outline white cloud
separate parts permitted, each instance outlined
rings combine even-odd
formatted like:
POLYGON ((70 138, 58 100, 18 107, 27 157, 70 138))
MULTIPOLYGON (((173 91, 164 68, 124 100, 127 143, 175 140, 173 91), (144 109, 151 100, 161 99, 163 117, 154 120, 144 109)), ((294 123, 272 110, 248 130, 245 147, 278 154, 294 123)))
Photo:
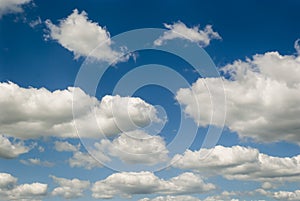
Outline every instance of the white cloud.
POLYGON ((229 147, 217 146, 212 149, 202 149, 199 151, 192 151, 188 150, 182 155, 176 155, 173 159, 173 166, 178 168, 204 172, 208 175, 220 175, 227 179, 243 180, 266 181, 300 181, 300 155, 292 157, 274 157, 261 153, 256 149, 237 146, 229 147))
POLYGON ((116 51, 112 49, 112 43, 109 32, 107 31, 105 27, 102 27, 97 23, 90 21, 87 16, 87 13, 83 11, 80 14, 76 8, 66 19, 61 19, 59 25, 53 24, 50 20, 46 20, 46 24, 49 30, 49 34, 45 39, 49 38, 57 41, 61 45, 65 48, 74 53, 75 59, 76 59, 82 56, 85 57, 90 56, 98 60, 115 63, 118 61, 122 61, 128 59, 123 57, 122 56, 122 50, 116 51), (101 44, 100 48, 96 47, 101 44))
POLYGON ((33 165, 40 166, 49 167, 53 167, 54 165, 54 163, 47 161, 41 161, 40 159, 36 158, 30 158, 26 160, 23 159, 19 161, 21 162, 21 163, 25 165, 33 165))
POLYGON ((285 191, 280 191, 276 192, 273 194, 273 198, 278 199, 276 200, 292 201, 299 201, 300 199, 300 190, 297 190, 293 192, 285 191))
POLYGON ((75 151, 73 155, 68 161, 70 166, 73 167, 82 167, 89 170, 99 167, 103 167, 103 164, 98 161, 99 159, 101 162, 105 162, 110 160, 105 154, 99 151, 95 151, 92 156, 88 153, 79 151, 75 151), (96 158, 92 157, 95 156, 96 158), (98 160, 95 159, 97 158, 98 160))
POLYGON ((80 144, 79 144, 76 146, 75 146, 71 144, 67 141, 55 141, 54 146, 56 147, 54 147, 56 151, 61 152, 65 152, 63 151, 70 152, 75 152, 79 150, 80 146, 80 144))
POLYGON ((274 188, 274 185, 270 182, 266 182, 262 183, 262 188, 265 189, 270 189, 274 188))
POLYGON ((300 190, 290 191, 267 191, 263 189, 259 189, 255 190, 255 193, 258 193, 265 196, 276 199, 276 200, 289 201, 299 201, 300 199, 300 190))
POLYGON ((11 175, 7 173, 0 173, 0 197, 5 200, 19 200, 26 201, 35 200, 39 200, 47 194, 48 185, 46 184, 39 183, 25 184, 17 185, 17 178, 16 178, 11 175))
POLYGON ((95 98, 88 95, 78 88, 74 88, 70 87, 64 90, 58 90, 51 92, 44 88, 37 89, 35 88, 23 88, 13 83, 0 83, 0 113, 5 115, 0 116, 0 134, 4 134, 8 136, 24 139, 53 136, 65 138, 69 137, 74 138, 79 138, 74 127, 74 120, 82 138, 98 138, 102 136, 112 136, 121 133, 121 128, 125 131, 134 130, 138 127, 146 126, 150 123, 157 120, 156 111, 155 107, 145 102, 139 98, 114 96, 106 96, 100 101, 95 98), (73 119, 72 107, 73 97, 73 92, 77 89, 74 105, 76 105, 76 118, 73 119))
MULTIPOLYGON (((244 61, 239 60, 227 65, 221 69, 228 79, 223 80, 227 102, 226 106, 227 110, 226 120, 226 124, 232 131, 237 132, 241 138, 248 137, 263 142, 286 141, 300 144, 299 126, 300 118, 300 78, 300 56, 288 55, 283 56, 276 52, 268 52, 264 54, 257 54, 251 59, 244 61)), ((194 84, 191 89, 180 89, 177 93, 176 97, 179 102, 186 106, 185 111, 187 114, 194 118, 196 122, 203 126, 209 125, 214 107, 221 107, 217 105, 212 106, 210 100, 210 95, 207 90, 206 85, 212 89, 220 87, 216 78, 201 78, 194 84), (196 96, 198 101, 193 101, 193 91, 196 96), (197 111, 197 104, 199 104, 200 116, 197 111)))
POLYGON ((140 130, 137 130, 125 133, 122 133, 119 137, 115 138, 112 142, 107 139, 102 140, 100 143, 96 143, 95 147, 103 153, 107 153, 111 156, 116 157, 122 160, 123 162, 131 164, 136 164, 138 163, 151 165, 166 161, 168 160, 168 151, 165 142, 163 138, 159 136, 152 136, 140 130))
POLYGON ((67 142, 55 142, 56 150, 65 151, 73 151, 73 156, 68 160, 70 167, 82 167, 89 170, 95 168, 99 167, 103 167, 102 162, 110 162, 114 156, 119 159, 123 162, 129 164, 134 164, 153 165, 158 163, 168 161, 168 151, 165 142, 162 137, 158 136, 152 136, 148 134, 141 130, 129 131, 131 132, 124 133, 112 140, 107 139, 103 139, 99 142, 94 143, 94 145, 89 151, 89 153, 80 151, 79 148, 67 142))
POLYGON ((199 201, 201 200, 195 197, 184 195, 180 195, 182 196, 159 196, 152 199, 148 198, 144 198, 139 200, 140 201, 199 201))
POLYGON ((116 173, 109 176, 106 179, 98 181, 92 186, 93 197, 98 199, 102 198, 105 199, 112 198, 116 196, 126 197, 130 198, 132 195, 139 194, 186 194, 203 193, 215 189, 214 185, 210 183, 205 183, 199 176, 192 173, 184 173, 176 177, 171 178, 168 180, 164 180, 159 178, 150 172, 122 172, 120 173, 116 173))
POLYGON ((207 197, 202 201, 239 201, 239 199, 233 198, 231 198, 237 195, 237 193, 236 192, 232 192, 224 191, 218 195, 215 195, 207 197))
POLYGON ((165 41, 170 40, 176 39, 177 38, 189 40, 189 41, 197 43, 203 47, 205 47, 209 45, 211 40, 214 39, 221 39, 220 35, 216 32, 214 32, 211 25, 207 25, 204 30, 200 30, 200 26, 195 26, 191 28, 188 27, 183 23, 181 21, 171 24, 164 24, 164 26, 168 29, 170 29, 168 31, 164 32, 163 36, 160 36, 156 41, 155 39, 154 44, 158 46, 162 45, 165 41))
POLYGON ((85 189, 86 190, 90 186, 90 182, 88 181, 86 181, 80 180, 76 178, 69 180, 69 179, 54 177, 56 176, 50 176, 54 181, 56 183, 60 186, 58 187, 57 187, 53 190, 51 194, 55 196, 61 196, 65 198, 66 199, 72 199, 82 197, 85 189))
POLYGON ((17 178, 16 178, 11 175, 7 173, 0 173, 0 187, 1 191, 3 189, 11 189, 15 186, 17 182, 17 178))
POLYGON ((18 13, 23 12, 22 6, 26 4, 27 4, 33 0, 1 0, 0 3, 0 20, 2 16, 9 13, 18 13))
POLYGON ((15 158, 22 154, 27 153, 30 149, 30 147, 25 146, 23 142, 22 141, 16 142, 12 142, 6 137, 2 135, 0 135, 0 158, 4 158, 9 159, 15 158))
POLYGON ((34 28, 39 25, 42 24, 42 21, 40 17, 36 17, 38 18, 29 22, 28 23, 31 28, 34 28))

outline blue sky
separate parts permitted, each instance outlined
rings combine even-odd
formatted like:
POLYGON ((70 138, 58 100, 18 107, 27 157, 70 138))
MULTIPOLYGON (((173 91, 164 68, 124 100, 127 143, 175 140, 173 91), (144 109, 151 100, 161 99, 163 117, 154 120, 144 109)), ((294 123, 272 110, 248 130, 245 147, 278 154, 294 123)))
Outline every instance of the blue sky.
POLYGON ((139 201, 216 200, 224 201, 259 200, 300 200, 300 127, 300 92, 300 28, 298 24, 300 3, 296 1, 176 1, 124 1, 116 0, 86 1, 0 0, 0 200, 135 200, 139 201), (212 142, 211 146, 204 146, 203 142, 212 142))

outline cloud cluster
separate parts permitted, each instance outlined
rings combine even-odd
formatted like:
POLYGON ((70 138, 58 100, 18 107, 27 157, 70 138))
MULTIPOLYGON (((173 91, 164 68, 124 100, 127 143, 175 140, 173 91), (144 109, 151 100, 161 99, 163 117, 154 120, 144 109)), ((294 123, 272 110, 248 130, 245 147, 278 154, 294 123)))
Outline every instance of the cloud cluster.
POLYGON ((23 10, 22 6, 26 4, 27 4, 33 0, 1 0, 0 3, 0 20, 2 16, 9 13, 18 13, 23 12, 23 10))
POLYGON ((168 157, 168 151, 165 142, 163 138, 159 136, 152 136, 148 134, 141 130, 136 130, 127 133, 123 133, 118 137, 111 141, 107 139, 103 140, 99 143, 95 143, 95 147, 103 153, 107 153, 109 156, 116 157, 126 163, 133 164, 145 164, 152 165, 161 162, 167 161, 168 157))
POLYGON ((299 201, 300 197, 300 190, 290 191, 267 191, 263 189, 258 189, 253 193, 258 193, 258 194, 272 198, 277 200, 288 201, 299 201))
POLYGON ((50 38, 56 41, 65 48, 74 53, 75 59, 81 57, 85 57, 89 56, 101 61, 105 61, 111 63, 115 63, 118 61, 123 61, 127 59, 123 54, 122 50, 116 51, 112 49, 112 43, 109 32, 107 31, 105 27, 101 27, 98 23, 90 21, 87 16, 87 13, 83 11, 81 13, 76 9, 65 19, 61 19, 59 25, 53 24, 50 20, 46 20, 46 25, 49 29, 49 33, 46 37, 46 39, 50 38))
POLYGON ((39 183, 25 184, 17 185, 17 178, 16 178, 11 175, 7 173, 0 173, 0 197, 5 200, 22 200, 24 201, 39 200, 47 194, 48 185, 46 184, 39 183))
MULTIPOLYGON (((300 108, 299 104, 300 100, 300 56, 288 55, 281 55, 277 52, 266 52, 268 53, 254 55, 253 58, 243 61, 239 60, 223 67, 221 70, 224 75, 224 80, 223 80, 227 102, 226 106, 227 110, 226 123, 230 130, 238 133, 241 138, 249 137, 258 141, 266 142, 287 141, 300 144, 300 130, 299 126, 300 118, 300 108)), ((218 88, 217 78, 201 78, 194 84, 191 89, 180 89, 176 96, 177 100, 182 104, 186 106, 185 111, 187 114, 194 118, 197 123, 204 126, 209 124, 213 109, 220 106, 216 105, 212 106, 210 102, 210 95, 206 87, 211 85, 211 89, 218 88), (194 93, 198 101, 192 101, 194 93), (198 104, 200 109, 200 116, 197 112, 198 104)))
POLYGON ((159 196, 152 199, 148 198, 144 198, 139 200, 140 201, 184 201, 182 200, 187 201, 199 201, 201 200, 195 197, 184 195, 179 196, 181 195, 178 196, 159 196))
POLYGON ((21 141, 17 142, 12 142, 6 137, 0 134, 0 158, 10 159, 15 158, 22 154, 29 152, 30 148, 30 147, 23 145, 25 144, 21 141))
MULTIPOLYGON (((103 165, 87 152, 84 152, 80 151, 80 143, 76 146, 72 144, 71 144, 67 141, 56 141, 54 144, 54 149, 59 152, 73 152, 73 156, 67 160, 71 168, 77 167, 81 167, 84 168, 88 170, 99 167, 103 167, 103 165)), ((98 153, 94 152, 95 156, 96 157, 102 161, 108 161, 109 159, 103 152, 99 151, 96 152, 98 153)))
POLYGON ((176 155, 173 159, 173 166, 178 168, 204 172, 208 175, 220 175, 227 179, 243 180, 266 181, 300 181, 300 155, 292 157, 275 157, 260 153, 257 149, 238 146, 229 147, 217 146, 212 149, 202 149, 199 151, 192 151, 188 150, 182 155, 176 155))
POLYGON ((148 125, 152 121, 158 120, 155 107, 145 102, 139 98, 114 96, 106 96, 100 101, 95 98, 88 95, 80 89, 70 87, 64 90, 58 90, 51 92, 44 88, 37 89, 35 88, 23 88, 13 83, 8 83, 0 83, 0 114, 7 114, 0 117, 0 133, 5 135, 23 139, 27 139, 53 136, 65 138, 77 138, 78 136, 74 128, 74 119, 78 130, 80 130, 81 137, 86 138, 98 138, 102 136, 112 136, 122 132, 121 129, 127 131, 148 125), (76 118, 73 119, 72 109, 73 95, 74 90, 77 90, 76 97, 76 118))
POLYGON ((78 151, 74 152, 72 157, 68 160, 70 167, 82 167, 88 170, 99 167, 103 167, 103 164, 99 162, 105 162, 111 160, 103 153, 99 151, 93 153, 93 156, 90 154, 86 152, 85 152, 78 151), (101 161, 98 161, 99 160, 101 161))
POLYGON ((125 197, 129 198, 133 195, 138 194, 166 194, 170 195, 175 194, 187 194, 202 193, 210 191, 215 189, 214 185, 210 183, 205 183, 200 176, 196 175, 192 173, 184 173, 176 177, 171 178, 168 180, 164 180, 159 178, 150 172, 123 172, 119 173, 116 173, 109 176, 106 179, 98 181, 92 186, 93 197, 97 199, 108 199, 117 196, 125 197))
POLYGON ((50 176, 54 181, 56 183, 60 186, 58 187, 57 187, 53 190, 51 194, 54 196, 61 196, 66 199, 72 199, 77 198, 83 196, 83 191, 90 187, 90 182, 77 179, 71 179, 59 178, 54 176, 50 176))
POLYGON ((165 142, 163 138, 159 136, 153 136, 148 134, 141 130, 129 131, 131 132, 122 133, 117 137, 112 140, 108 139, 103 139, 99 142, 95 142, 93 148, 92 146, 89 153, 80 151, 80 146, 75 146, 66 141, 55 141, 55 151, 64 151, 73 152, 73 156, 68 160, 70 167, 82 167, 89 170, 95 168, 100 167, 104 167, 102 163, 111 161, 113 157, 119 159, 123 162, 129 164, 134 164, 153 165, 161 162, 165 162, 169 159, 168 155, 168 151, 165 142))
POLYGON ((80 146, 80 144, 77 146, 73 146, 75 145, 71 144, 67 141, 55 141, 54 143, 54 147, 56 151, 61 152, 74 152, 78 150, 79 150, 80 146))
POLYGON ((211 40, 214 39, 221 39, 220 35, 217 32, 213 31, 212 27, 211 25, 207 25, 204 29, 205 30, 200 30, 199 26, 195 26, 190 28, 188 27, 183 23, 181 21, 171 24, 166 24, 165 22, 164 26, 168 29, 170 29, 168 31, 164 32, 163 36, 160 36, 157 40, 153 41, 156 46, 159 46, 166 42, 166 41, 171 40, 178 38, 188 40, 192 42, 198 43, 200 46, 205 47, 209 45, 211 40))

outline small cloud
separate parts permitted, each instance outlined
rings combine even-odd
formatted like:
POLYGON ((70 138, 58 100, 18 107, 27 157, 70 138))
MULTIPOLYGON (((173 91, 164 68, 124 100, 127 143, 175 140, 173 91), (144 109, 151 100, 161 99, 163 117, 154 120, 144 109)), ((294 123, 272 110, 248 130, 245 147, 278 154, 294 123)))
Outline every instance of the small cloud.
POLYGON ((25 146, 23 142, 24 141, 12 142, 11 143, 10 139, 2 135, 0 135, 0 158, 10 159, 15 158, 22 154, 29 152, 29 151, 31 148, 32 147, 25 146))
POLYGON ((45 21, 49 33, 45 35, 45 40, 51 39, 56 41, 62 46, 70 51, 74 53, 74 58, 77 59, 80 57, 87 57, 89 56, 99 61, 102 61, 110 63, 116 63, 122 61, 127 61, 130 57, 123 57, 124 50, 126 50, 125 46, 119 50, 113 50, 111 45, 112 45, 110 34, 105 27, 100 26, 99 24, 88 19, 87 13, 83 10, 80 14, 76 8, 67 18, 60 20, 60 23, 57 25, 53 24, 49 19, 45 21))
POLYGON ((46 167, 53 167, 54 165, 54 163, 47 161, 41 161, 40 159, 36 158, 29 158, 31 159, 24 160, 20 160, 21 163, 25 165, 41 166, 46 167))
POLYGON ((171 24, 166 24, 165 22, 164 26, 168 29, 170 29, 168 31, 164 32, 163 36, 161 36, 156 40, 154 41, 154 45, 159 46, 164 45, 162 44, 168 40, 171 40, 179 38, 180 39, 185 39, 195 43, 198 43, 200 46, 205 47, 209 45, 211 40, 214 39, 221 39, 220 35, 212 29, 212 25, 206 25, 206 27, 202 30, 201 30, 199 25, 190 28, 188 27, 183 23, 181 21, 171 24))
POLYGON ((42 21, 40 17, 39 17, 35 20, 33 20, 28 23, 31 28, 34 28, 39 25, 42 24, 42 21))
POLYGON ((23 12, 23 8, 22 7, 26 4, 27 4, 33 0, 1 0, 0 3, 0 19, 1 19, 3 15, 11 13, 19 13, 23 12))

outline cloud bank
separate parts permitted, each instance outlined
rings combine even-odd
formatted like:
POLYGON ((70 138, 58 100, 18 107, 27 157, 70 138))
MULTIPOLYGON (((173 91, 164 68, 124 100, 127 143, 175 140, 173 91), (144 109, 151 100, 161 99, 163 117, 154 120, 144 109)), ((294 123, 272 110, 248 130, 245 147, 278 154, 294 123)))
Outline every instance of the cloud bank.
MULTIPOLYGON (((220 71, 224 74, 223 81, 227 100, 226 109, 227 107, 226 124, 230 130, 237 133, 241 138, 251 138, 263 142, 270 142, 285 141, 300 144, 300 130, 299 126, 300 118, 300 108, 299 104, 300 100, 300 55, 281 55, 277 52, 266 52, 268 53, 254 55, 252 58, 248 58, 244 61, 238 60, 223 67, 220 71)), ((180 89, 177 93, 176 98, 181 104, 185 105, 185 112, 194 119, 199 125, 204 126, 208 125, 211 117, 213 109, 220 106, 212 106, 210 103, 210 95, 205 86, 211 86, 212 90, 217 87, 217 78, 200 78, 193 85, 191 89, 180 89), (193 91, 196 96, 198 101, 193 101, 193 91), (200 109, 200 116, 197 111, 198 104, 200 109)))

